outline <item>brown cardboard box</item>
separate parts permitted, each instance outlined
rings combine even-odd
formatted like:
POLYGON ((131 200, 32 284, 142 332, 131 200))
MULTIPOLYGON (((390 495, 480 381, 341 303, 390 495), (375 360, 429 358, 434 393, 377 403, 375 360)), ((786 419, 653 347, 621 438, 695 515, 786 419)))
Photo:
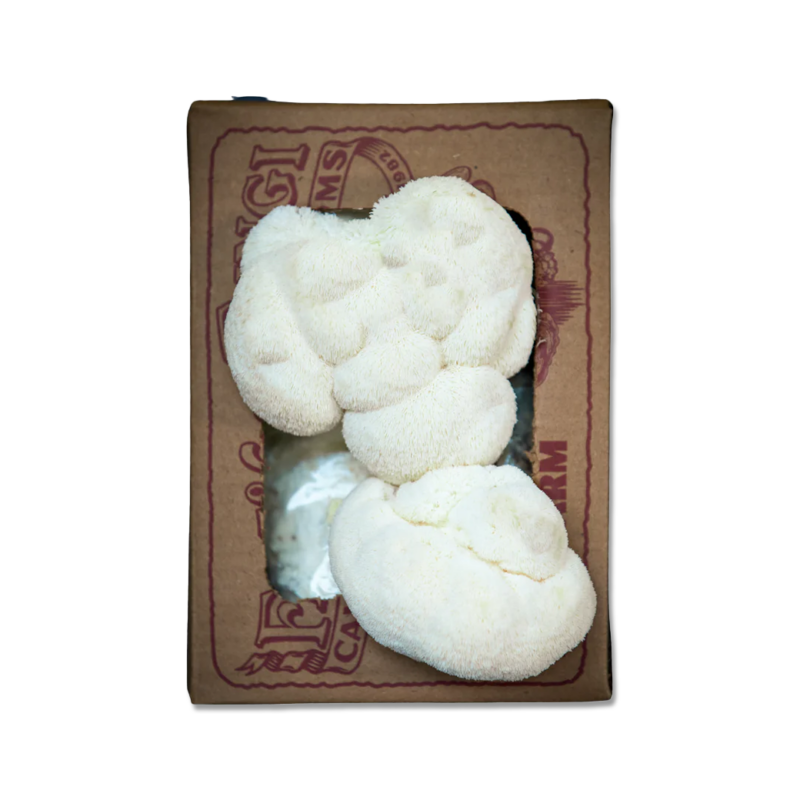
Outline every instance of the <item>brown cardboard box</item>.
POLYGON ((601 101, 483 105, 405 106, 304 105, 264 102, 200 102, 191 106, 188 123, 191 185, 192 441, 189 645, 189 690, 193 703, 606 700, 612 695, 608 611, 609 224, 610 103, 601 101), (597 616, 586 641, 539 676, 517 683, 460 681, 381 647, 360 629, 341 599, 287 603, 269 588, 264 565, 260 423, 242 402, 227 367, 222 342, 223 321, 234 288, 243 241, 256 220, 280 203, 332 208, 366 208, 413 177, 455 173, 522 215, 534 230, 539 319, 535 363, 533 476, 564 513, 572 548, 585 559, 598 594, 597 616))

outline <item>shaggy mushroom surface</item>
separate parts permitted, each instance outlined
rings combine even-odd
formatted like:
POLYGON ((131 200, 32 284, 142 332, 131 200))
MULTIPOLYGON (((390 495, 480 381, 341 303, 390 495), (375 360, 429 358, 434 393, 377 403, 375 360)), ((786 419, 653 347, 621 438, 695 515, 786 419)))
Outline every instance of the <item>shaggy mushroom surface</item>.
POLYGON ((362 627, 380 644, 459 678, 489 680, 519 680, 537 675, 583 641, 594 619, 597 597, 583 561, 568 546, 567 534, 562 517, 550 499, 517 467, 470 466, 435 470, 417 481, 395 487, 375 478, 367 479, 346 498, 336 514, 331 531, 330 556, 333 575, 349 607, 362 627))
POLYGON ((431 470, 450 466, 494 463, 509 441, 516 417, 515 396, 508 381, 529 359, 536 328, 536 312, 531 293, 532 253, 524 236, 501 205, 455 176, 417 179, 377 203, 368 219, 348 221, 306 208, 279 207, 263 218, 248 235, 241 260, 241 274, 226 318, 225 341, 228 364, 244 401, 259 417, 282 431, 305 437, 330 430, 342 419, 347 447, 374 475, 396 484, 416 479, 431 470))

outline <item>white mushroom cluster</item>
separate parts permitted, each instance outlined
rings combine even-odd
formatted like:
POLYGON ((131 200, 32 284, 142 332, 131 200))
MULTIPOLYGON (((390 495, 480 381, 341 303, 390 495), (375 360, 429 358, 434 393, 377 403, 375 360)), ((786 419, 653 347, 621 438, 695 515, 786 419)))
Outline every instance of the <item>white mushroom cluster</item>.
POLYGON ((518 680, 537 675, 582 641, 594 621, 596 595, 584 563, 570 548, 561 513, 525 473, 513 466, 491 467, 508 443, 516 420, 516 400, 508 379, 528 362, 536 329, 536 311, 532 297, 532 255, 524 236, 501 206, 457 177, 419 179, 377 203, 368 219, 350 221, 304 208, 284 207, 269 213, 250 233, 241 259, 242 274, 228 312, 225 331, 227 360, 244 401, 257 415, 279 430, 305 437, 330 431, 341 421, 346 447, 372 474, 345 498, 333 519, 329 549, 331 572, 355 618, 376 641, 398 652, 464 679, 518 680))
POLYGON ((594 621, 596 594, 584 563, 568 546, 563 518, 548 497, 517 467, 470 466, 436 470, 397 488, 375 478, 367 479, 342 503, 331 531, 330 556, 333 575, 355 617, 370 636, 383 645, 454 676, 468 679, 518 680, 537 675, 581 642, 594 621))
POLYGON ((243 399, 253 412, 279 430, 303 436, 329 431, 342 419, 347 448, 376 476, 396 484, 417 479, 434 468, 495 462, 510 438, 516 416, 515 396, 507 380, 529 360, 536 327, 536 312, 531 293, 532 255, 524 236, 501 206, 460 178, 434 177, 415 181, 377 203, 368 219, 348 221, 306 208, 280 207, 264 217, 249 235, 242 254, 240 278, 226 319, 225 340, 228 362, 243 399))

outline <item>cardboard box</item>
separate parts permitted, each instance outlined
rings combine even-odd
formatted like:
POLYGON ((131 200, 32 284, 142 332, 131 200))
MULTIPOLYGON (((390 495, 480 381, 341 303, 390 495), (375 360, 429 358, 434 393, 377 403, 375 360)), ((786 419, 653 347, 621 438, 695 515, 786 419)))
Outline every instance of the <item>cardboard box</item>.
POLYGON ((188 123, 191 203, 192 439, 189 646, 189 690, 193 703, 564 701, 609 699, 611 691, 607 572, 608 544, 609 281, 609 188, 611 105, 605 101, 425 106, 310 105, 263 102, 198 102, 191 107, 188 123), (514 683, 460 681, 384 648, 365 636, 340 597, 293 604, 282 600, 267 583, 262 535, 263 456, 260 421, 243 404, 226 365, 222 334, 245 236, 258 219, 280 203, 330 208, 365 208, 414 177, 456 174, 524 217, 533 230, 539 315, 535 363, 533 478, 557 503, 566 520, 571 546, 587 564, 599 597, 596 619, 586 641, 536 678, 514 683))

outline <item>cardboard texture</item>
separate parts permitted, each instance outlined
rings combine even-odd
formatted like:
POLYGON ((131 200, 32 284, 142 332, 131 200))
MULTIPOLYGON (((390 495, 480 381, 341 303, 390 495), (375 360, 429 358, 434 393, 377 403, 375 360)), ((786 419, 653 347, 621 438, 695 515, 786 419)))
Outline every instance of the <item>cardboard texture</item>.
POLYGON ((189 690, 193 703, 562 701, 603 700, 612 696, 608 608, 609 218, 609 190, 611 105, 605 101, 543 103, 421 106, 312 105, 263 102, 198 102, 191 107, 188 123, 191 204, 192 428, 189 647, 189 690), (267 583, 262 536, 263 456, 260 421, 242 403, 226 364, 222 333, 245 236, 258 219, 281 203, 326 208, 365 208, 414 177, 456 174, 522 215, 533 229, 539 316, 535 363, 533 468, 535 482, 553 498, 565 517, 571 547, 585 559, 598 594, 597 616, 585 642, 537 677, 517 683, 461 681, 380 647, 361 630, 341 599, 287 603, 267 583))

